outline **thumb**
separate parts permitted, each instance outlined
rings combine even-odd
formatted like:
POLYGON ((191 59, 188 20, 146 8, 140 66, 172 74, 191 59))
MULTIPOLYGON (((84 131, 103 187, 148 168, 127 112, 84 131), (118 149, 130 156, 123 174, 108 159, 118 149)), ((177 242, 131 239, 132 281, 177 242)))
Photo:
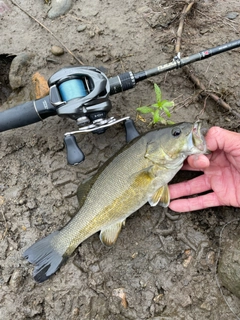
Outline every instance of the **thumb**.
POLYGON ((201 154, 199 155, 193 155, 189 156, 187 160, 189 165, 193 168, 196 169, 203 169, 207 168, 210 164, 209 160, 205 155, 201 154))

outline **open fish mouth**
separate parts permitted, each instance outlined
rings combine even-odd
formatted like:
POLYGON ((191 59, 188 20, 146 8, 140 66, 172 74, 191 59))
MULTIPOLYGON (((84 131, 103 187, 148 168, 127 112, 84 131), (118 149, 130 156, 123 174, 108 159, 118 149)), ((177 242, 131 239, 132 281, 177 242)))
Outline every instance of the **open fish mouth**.
POLYGON ((195 122, 192 129, 192 139, 193 147, 197 148, 199 151, 206 152, 206 145, 205 140, 201 131, 201 120, 200 122, 199 120, 195 122))

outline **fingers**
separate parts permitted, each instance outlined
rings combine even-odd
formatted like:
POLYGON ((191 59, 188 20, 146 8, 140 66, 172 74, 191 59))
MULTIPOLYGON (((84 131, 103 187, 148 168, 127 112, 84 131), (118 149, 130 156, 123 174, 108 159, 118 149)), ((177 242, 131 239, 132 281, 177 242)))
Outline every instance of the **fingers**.
POLYGON ((198 170, 202 170, 208 167, 210 164, 209 160, 205 155, 201 154, 199 155, 192 155, 187 158, 187 162, 189 163, 183 164, 185 165, 181 168, 184 170, 191 170, 195 171, 198 170))
POLYGON ((227 153, 235 153, 232 155, 240 156, 240 133, 238 133, 226 130, 219 127, 213 127, 208 130, 208 131, 205 138, 206 140, 207 146, 209 150, 214 151, 218 149, 224 150, 227 153))
POLYGON ((210 207, 214 207, 222 205, 221 204, 213 191, 211 193, 193 198, 186 199, 182 199, 174 200, 170 203, 169 208, 174 211, 179 212, 186 212, 198 210, 210 207))
POLYGON ((169 185, 170 197, 172 199, 178 198, 180 197, 192 195, 204 192, 212 189, 209 182, 205 175, 200 176, 192 179, 188 181, 181 182, 176 184, 169 185))

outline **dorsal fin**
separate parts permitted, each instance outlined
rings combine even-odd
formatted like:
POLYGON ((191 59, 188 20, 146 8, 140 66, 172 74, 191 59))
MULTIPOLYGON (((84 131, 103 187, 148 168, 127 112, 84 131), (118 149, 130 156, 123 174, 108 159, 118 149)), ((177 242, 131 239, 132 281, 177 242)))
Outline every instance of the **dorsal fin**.
POLYGON ((79 208, 81 208, 84 203, 87 196, 92 187, 92 186, 96 180, 96 175, 93 175, 82 182, 79 186, 77 190, 77 196, 79 204, 79 208))

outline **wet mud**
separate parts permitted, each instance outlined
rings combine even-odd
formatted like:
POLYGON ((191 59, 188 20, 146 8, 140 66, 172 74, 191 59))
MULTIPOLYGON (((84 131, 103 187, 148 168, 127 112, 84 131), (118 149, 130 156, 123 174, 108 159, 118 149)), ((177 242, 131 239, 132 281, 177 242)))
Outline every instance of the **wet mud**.
MULTIPOLYGON (((240 314, 239 298, 226 288, 226 283, 221 283, 222 294, 216 282, 216 262, 218 256, 221 228, 229 222, 222 235, 221 250, 227 249, 240 237, 239 209, 228 207, 213 208, 177 215, 172 211, 146 205, 128 218, 115 246, 110 249, 102 246, 97 233, 83 242, 64 266, 50 279, 42 284, 35 283, 32 277, 33 268, 22 256, 23 251, 38 239, 63 226, 77 210, 78 205, 76 195, 78 185, 92 174, 125 143, 125 132, 121 123, 109 128, 103 135, 83 134, 76 137, 86 157, 85 161, 76 167, 67 165, 65 148, 63 141, 64 133, 78 129, 73 120, 53 117, 29 126, 1 133, 0 150, 0 319, 41 319, 122 320, 129 319, 180 320, 216 319, 227 320, 237 319, 223 300, 223 295, 236 314, 240 314)), ((72 1, 70 9, 58 18, 50 19, 48 15, 51 5, 48 1, 18 0, 18 4, 48 28, 44 28, 9 0, 0 2, 1 43, 0 54, 0 111, 4 110, 35 98, 32 76, 37 71, 47 79, 62 67, 79 64, 52 35, 49 30, 86 65, 103 68, 108 77, 130 70, 136 72, 154 67, 171 61, 175 55, 174 49, 177 31, 184 1, 154 1, 112 0, 72 1), (19 63, 14 72, 10 72, 11 58, 23 54, 29 58, 19 63), (65 52, 61 55, 54 55, 50 49, 54 46, 61 47, 65 52), (11 80, 16 86, 10 86, 11 80)), ((239 132, 239 120, 200 92, 180 68, 141 82, 134 89, 111 97, 113 107, 109 114, 117 118, 129 116, 133 119, 139 132, 146 132, 151 119, 147 116, 144 123, 137 115, 136 107, 156 102, 153 83, 160 85, 164 98, 176 102, 171 119, 176 122, 202 120, 206 128, 216 125, 239 132)), ((196 1, 185 20, 181 42, 181 55, 185 56, 240 38, 240 5, 238 1, 196 1)), ((240 49, 235 49, 189 66, 210 91, 216 93, 233 108, 240 112, 240 70, 240 49)), ((181 171, 176 175, 175 181, 190 179, 194 174, 181 171)))

